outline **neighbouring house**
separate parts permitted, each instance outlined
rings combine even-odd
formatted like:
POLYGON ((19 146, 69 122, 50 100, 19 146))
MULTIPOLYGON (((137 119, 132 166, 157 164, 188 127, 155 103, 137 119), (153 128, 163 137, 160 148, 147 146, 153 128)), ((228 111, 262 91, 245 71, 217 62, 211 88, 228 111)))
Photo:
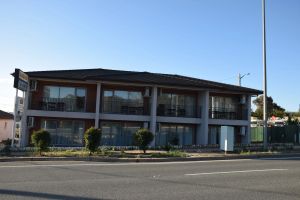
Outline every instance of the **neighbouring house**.
POLYGON ((53 146, 83 146, 83 132, 92 126, 102 128, 101 144, 111 146, 133 146, 132 134, 142 127, 147 128, 155 134, 152 146, 163 146, 168 144, 181 145, 201 145, 218 144, 220 140, 220 130, 223 125, 234 127, 235 136, 233 142, 248 144, 250 139, 251 96, 261 95, 262 91, 254 89, 221 83, 185 76, 170 74, 126 71, 103 69, 83 69, 79 70, 66 70, 25 72, 29 76, 30 86, 26 92, 20 142, 21 146, 29 145, 30 134, 35 130, 44 129, 50 132, 53 146))
POLYGON ((12 132, 14 121, 14 116, 12 114, 5 112, 1 110, 0 111, 0 143, 2 140, 11 139, 12 137, 12 132))

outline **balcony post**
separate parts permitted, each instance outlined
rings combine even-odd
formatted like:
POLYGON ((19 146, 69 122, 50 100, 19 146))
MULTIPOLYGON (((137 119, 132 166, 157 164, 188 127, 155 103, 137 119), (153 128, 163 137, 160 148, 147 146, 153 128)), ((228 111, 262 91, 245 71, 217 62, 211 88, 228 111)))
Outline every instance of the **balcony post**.
POLYGON ((99 128, 99 121, 100 113, 101 97, 101 83, 97 83, 97 87, 96 100, 96 104, 95 119, 95 128, 99 128))
POLYGON ((208 126, 209 108, 209 92, 207 91, 203 91, 205 92, 199 92, 198 95, 198 105, 202 106, 201 107, 201 114, 202 122, 201 124, 197 126, 197 137, 196 135, 197 140, 196 144, 207 145, 208 143, 208 126))
POLYGON ((156 129, 156 123, 157 107, 157 86, 153 86, 152 88, 151 101, 151 116, 150 127, 150 131, 154 134, 154 138, 152 142, 151 141, 151 146, 155 146, 156 129))

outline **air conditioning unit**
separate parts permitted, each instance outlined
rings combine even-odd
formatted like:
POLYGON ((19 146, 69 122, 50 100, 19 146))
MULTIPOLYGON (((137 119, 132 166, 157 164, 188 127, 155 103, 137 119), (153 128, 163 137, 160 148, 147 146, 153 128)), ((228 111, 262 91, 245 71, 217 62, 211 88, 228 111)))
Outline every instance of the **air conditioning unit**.
POLYGON ((149 87, 146 87, 145 90, 144 97, 149 97, 150 95, 150 91, 149 87))
POLYGON ((28 122, 27 125, 28 123, 28 128, 34 127, 34 117, 28 117, 28 122))
POLYGON ((37 89, 37 81, 35 80, 30 80, 30 91, 36 91, 37 89))
POLYGON ((246 104, 246 96, 244 94, 240 99, 240 104, 246 104))

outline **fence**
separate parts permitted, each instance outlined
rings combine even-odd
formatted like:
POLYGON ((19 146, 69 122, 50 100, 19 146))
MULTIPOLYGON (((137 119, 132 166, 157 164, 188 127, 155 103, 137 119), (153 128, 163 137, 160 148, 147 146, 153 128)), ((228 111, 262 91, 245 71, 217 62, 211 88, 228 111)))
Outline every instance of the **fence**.
MULTIPOLYGON (((268 142, 271 143, 300 143, 299 139, 300 133, 300 127, 296 125, 286 125, 288 126, 278 127, 268 127, 267 131, 268 133, 268 142)), ((263 142, 263 127, 251 127, 251 141, 252 143, 256 143, 263 142)))

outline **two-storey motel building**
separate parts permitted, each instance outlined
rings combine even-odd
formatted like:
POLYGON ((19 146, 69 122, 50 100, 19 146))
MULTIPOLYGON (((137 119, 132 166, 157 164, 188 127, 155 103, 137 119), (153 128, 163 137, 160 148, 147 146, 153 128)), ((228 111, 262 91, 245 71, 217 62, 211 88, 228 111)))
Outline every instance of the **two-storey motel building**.
POLYGON ((53 146, 83 146, 83 132, 92 126, 102 128, 102 145, 117 146, 128 146, 133 145, 132 134, 141 127, 147 128, 155 134, 155 138, 151 145, 162 146, 167 144, 184 145, 198 145, 219 144, 220 129, 221 125, 234 126, 235 143, 250 143, 251 96, 263 93, 258 90, 178 75, 143 72, 137 72, 102 69, 83 69, 81 70, 67 70, 26 72, 30 80, 30 84, 25 95, 25 106, 22 119, 22 130, 20 141, 20 146, 27 146, 30 141, 30 135, 33 130, 44 129, 50 132, 53 146))

